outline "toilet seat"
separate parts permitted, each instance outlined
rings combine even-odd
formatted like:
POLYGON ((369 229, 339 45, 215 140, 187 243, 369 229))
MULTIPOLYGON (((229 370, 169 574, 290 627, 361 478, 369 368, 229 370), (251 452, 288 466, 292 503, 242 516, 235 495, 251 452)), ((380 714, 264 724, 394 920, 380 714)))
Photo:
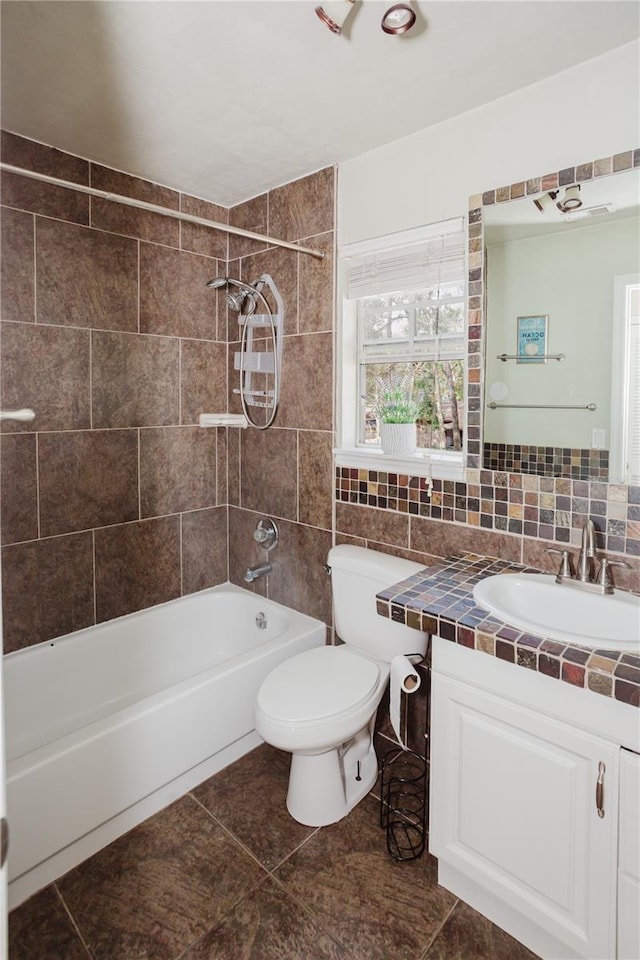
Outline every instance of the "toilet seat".
POLYGON ((285 725, 312 723, 330 718, 356 708, 370 697, 378 685, 380 674, 379 668, 373 660, 351 652, 346 645, 316 648, 297 655, 282 663, 269 674, 261 686, 258 696, 258 708, 273 722, 285 725))

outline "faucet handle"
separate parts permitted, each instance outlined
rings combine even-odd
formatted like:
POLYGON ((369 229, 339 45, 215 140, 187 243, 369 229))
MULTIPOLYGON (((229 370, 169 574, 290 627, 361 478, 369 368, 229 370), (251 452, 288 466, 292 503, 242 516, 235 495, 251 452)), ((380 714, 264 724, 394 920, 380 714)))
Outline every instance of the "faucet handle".
POLYGON ((610 568, 616 566, 629 568, 630 564, 625 561, 610 560, 606 557, 601 560, 600 570, 599 568, 597 583, 604 588, 604 592, 608 594, 613 593, 613 582, 610 568))
POLYGON ((575 575, 575 571, 569 549, 548 548, 547 552, 551 554, 557 554, 561 556, 561 560, 556 579, 558 582, 562 579, 572 579, 575 575))
POLYGON ((274 521, 270 518, 262 518, 259 520, 253 535, 254 540, 268 551, 278 544, 278 530, 274 521))

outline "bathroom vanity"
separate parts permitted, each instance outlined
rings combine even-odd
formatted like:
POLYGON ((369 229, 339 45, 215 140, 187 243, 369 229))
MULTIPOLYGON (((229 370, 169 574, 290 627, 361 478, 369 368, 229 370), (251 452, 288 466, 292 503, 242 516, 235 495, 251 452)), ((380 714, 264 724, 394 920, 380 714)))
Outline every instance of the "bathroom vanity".
POLYGON ((439 882, 544 958, 586 958, 636 960, 640 955, 640 709, 640 655, 615 651, 590 650, 529 634, 496 619, 474 603, 472 586, 486 575, 525 569, 502 561, 468 555, 437 565, 378 595, 378 613, 433 632, 430 805, 430 852, 439 859, 439 882))

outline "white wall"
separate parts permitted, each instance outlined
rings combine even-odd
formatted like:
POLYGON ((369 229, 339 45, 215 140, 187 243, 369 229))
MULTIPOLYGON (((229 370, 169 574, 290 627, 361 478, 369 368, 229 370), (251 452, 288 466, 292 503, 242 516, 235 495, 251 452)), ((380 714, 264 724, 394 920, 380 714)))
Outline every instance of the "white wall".
POLYGON ((338 181, 338 245, 383 235, 464 214, 468 207, 468 197, 483 191, 631 149, 640 143, 640 42, 636 41, 474 110, 418 132, 340 164, 338 181))
POLYGON ((487 411, 485 419, 485 442, 580 448, 592 447, 592 427, 605 430, 605 449, 610 443, 611 352, 613 321, 614 276, 636 273, 640 262, 638 217, 601 223, 596 220, 574 230, 502 243, 487 248, 487 310, 486 385, 499 381, 508 388, 505 404, 597 404, 596 412, 563 411, 561 416, 549 411, 511 409, 487 411), (498 353, 516 353, 516 316, 549 315, 547 353, 565 353, 566 360, 535 364, 497 361, 498 353))

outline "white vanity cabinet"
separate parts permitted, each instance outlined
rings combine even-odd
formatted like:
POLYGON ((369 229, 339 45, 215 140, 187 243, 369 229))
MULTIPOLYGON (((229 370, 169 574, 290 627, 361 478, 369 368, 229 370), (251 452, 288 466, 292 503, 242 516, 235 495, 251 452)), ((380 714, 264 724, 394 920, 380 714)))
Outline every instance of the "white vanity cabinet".
POLYGON ((620 807, 618 875, 618 960, 638 960, 640 956, 640 755, 622 749, 620 763, 620 807))
MULTIPOLYGON (((430 850, 439 860, 439 881, 544 958, 612 960, 617 957, 640 957, 636 936, 639 881, 630 867, 618 881, 618 823, 627 823, 625 849, 637 845, 639 808, 623 775, 626 804, 619 807, 620 768, 627 766, 619 745, 633 740, 640 713, 633 708, 500 661, 435 638, 432 691, 430 803, 430 850), (619 898, 621 907, 619 931, 616 917, 619 898), (625 937, 631 952, 621 953, 625 937), (632 837, 630 821, 635 818, 636 834, 632 837)), ((637 766, 629 776, 638 789, 640 781, 637 766)))

